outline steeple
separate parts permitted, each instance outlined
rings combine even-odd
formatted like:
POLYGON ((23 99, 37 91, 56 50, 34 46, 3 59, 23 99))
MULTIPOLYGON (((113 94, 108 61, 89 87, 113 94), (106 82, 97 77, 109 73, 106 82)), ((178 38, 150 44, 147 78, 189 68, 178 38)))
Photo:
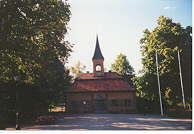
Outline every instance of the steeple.
POLYGON ((104 63, 104 58, 101 52, 98 39, 98 35, 97 34, 96 46, 93 58, 92 57, 93 67, 93 75, 96 77, 100 76, 104 76, 104 66, 103 61, 104 63))
POLYGON ((101 52, 98 39, 98 35, 97 34, 96 45, 96 46, 93 58, 91 59, 104 59, 104 58, 101 52))

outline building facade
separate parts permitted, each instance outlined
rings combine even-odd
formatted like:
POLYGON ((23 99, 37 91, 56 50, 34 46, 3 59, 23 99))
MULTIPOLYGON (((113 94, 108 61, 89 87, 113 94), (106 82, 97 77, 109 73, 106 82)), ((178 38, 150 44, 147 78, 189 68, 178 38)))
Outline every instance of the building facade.
POLYGON ((93 73, 84 73, 77 77, 73 83, 65 90, 66 108, 66 112, 69 113, 91 113, 100 112, 121 113, 136 113, 136 99, 135 95, 136 89, 130 85, 127 81, 125 81, 123 77, 115 72, 104 72, 104 58, 101 52, 97 35, 96 46, 94 54, 94 55, 92 59, 93 65, 93 73))

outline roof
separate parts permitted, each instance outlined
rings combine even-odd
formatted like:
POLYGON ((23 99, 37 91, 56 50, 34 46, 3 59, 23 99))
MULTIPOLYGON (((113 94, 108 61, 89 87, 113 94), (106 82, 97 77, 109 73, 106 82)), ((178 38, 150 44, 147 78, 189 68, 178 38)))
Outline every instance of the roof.
POLYGON ((65 91, 66 92, 77 92, 94 91, 136 91, 136 89, 131 86, 128 82, 126 82, 122 76, 114 72, 108 72, 110 73, 105 73, 104 77, 95 77, 94 78, 93 73, 85 73, 76 78, 74 83, 69 86, 65 91))
POLYGON ((100 77, 98 75, 98 77, 93 75, 93 73, 84 73, 77 77, 75 80, 92 80, 107 79, 114 79, 112 78, 117 79, 123 79, 123 77, 117 73, 115 72, 108 72, 110 73, 106 72, 105 71, 104 76, 100 77))
POLYGON ((96 46, 93 58, 91 59, 104 59, 104 58, 101 52, 98 39, 98 37, 97 35, 96 46))

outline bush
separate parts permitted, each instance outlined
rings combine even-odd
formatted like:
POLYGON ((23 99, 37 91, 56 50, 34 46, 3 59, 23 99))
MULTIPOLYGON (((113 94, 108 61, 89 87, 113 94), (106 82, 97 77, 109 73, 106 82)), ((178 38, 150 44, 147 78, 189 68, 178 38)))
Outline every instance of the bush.
MULTIPOLYGON (((136 100, 137 106, 137 113, 142 114, 145 112, 145 107, 147 107, 146 112, 146 114, 160 114, 161 110, 160 106, 160 102, 158 98, 158 100, 149 100, 146 98, 137 97, 136 99, 137 101, 136 100)), ((163 100, 162 105, 164 114, 165 113, 167 113, 169 106, 166 101, 163 100)))
POLYGON ((187 109, 182 110, 170 109, 169 108, 168 115, 169 117, 173 117, 186 118, 192 118, 192 111, 187 109))
POLYGON ((55 121, 59 119, 55 116, 45 115, 47 116, 39 116, 35 123, 38 124, 51 124, 55 122, 55 121))

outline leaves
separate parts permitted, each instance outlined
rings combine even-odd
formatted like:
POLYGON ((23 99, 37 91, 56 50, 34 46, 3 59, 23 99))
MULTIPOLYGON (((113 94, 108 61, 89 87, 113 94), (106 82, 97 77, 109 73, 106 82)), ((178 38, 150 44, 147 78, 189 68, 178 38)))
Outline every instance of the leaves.
POLYGON ((2 0, 0 3, 0 60, 2 61, 0 64, 0 80, 6 82, 13 79, 13 74, 17 68, 22 76, 21 81, 28 83, 33 83, 39 85, 49 84, 51 86, 56 84, 52 83, 58 79, 62 79, 64 74, 68 74, 65 69, 64 66, 72 50, 73 45, 68 42, 69 41, 64 41, 64 38, 67 33, 67 25, 70 20, 70 5, 61 1, 57 0, 49 0, 45 1, 35 0, 27 1, 19 0, 2 0))
POLYGON ((126 80, 132 85, 133 85, 133 83, 131 79, 132 78, 135 76, 135 72, 133 68, 129 63, 129 62, 126 57, 127 57, 127 56, 121 53, 118 55, 117 56, 117 60, 116 58, 115 63, 112 63, 111 66, 111 71, 116 72, 121 75, 123 75, 126 80))
POLYGON ((71 73, 75 76, 73 78, 75 79, 76 78, 84 72, 86 68, 85 64, 84 66, 79 60, 75 65, 74 67, 72 66, 70 67, 71 73))
MULTIPOLYGON (((165 17, 160 15, 157 21, 158 26, 152 30, 152 33, 147 29, 143 30, 144 36, 140 39, 140 43, 143 44, 140 48, 141 48, 143 69, 141 70, 142 76, 134 79, 135 83, 136 83, 137 89, 147 92, 148 98, 151 98, 157 91, 157 85, 154 83, 157 83, 156 78, 157 80, 156 73, 156 65, 155 52, 157 51, 158 54, 159 72, 161 78, 161 82, 162 94, 167 98, 171 99, 176 98, 172 96, 179 96, 181 99, 181 93, 176 91, 182 90, 180 88, 179 72, 177 52, 178 48, 181 52, 182 58, 181 57, 182 72, 184 73, 183 78, 184 85, 191 85, 191 44, 192 35, 191 26, 187 26, 185 29, 181 27, 180 23, 176 23, 172 22, 172 18, 165 17)), ((190 97, 189 92, 191 92, 191 86, 185 86, 187 97, 190 97)))

